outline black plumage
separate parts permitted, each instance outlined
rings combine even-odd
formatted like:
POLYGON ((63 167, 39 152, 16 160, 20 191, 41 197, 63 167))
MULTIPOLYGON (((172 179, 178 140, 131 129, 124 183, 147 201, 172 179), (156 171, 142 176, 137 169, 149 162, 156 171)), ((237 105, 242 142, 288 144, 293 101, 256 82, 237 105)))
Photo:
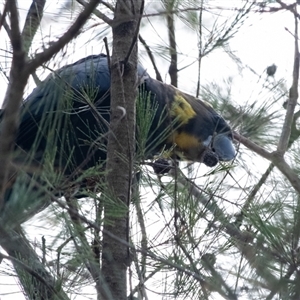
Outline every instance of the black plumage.
MULTIPOLYGON (((52 169, 64 176, 79 175, 85 170, 98 167, 102 170, 106 159, 106 148, 110 118, 110 74, 106 55, 101 54, 89 56, 64 67, 49 75, 29 96, 22 105, 20 124, 16 140, 16 148, 15 163, 28 164, 33 166, 52 169)), ((150 106, 143 104, 152 110, 154 115, 149 131, 143 159, 152 158, 163 150, 172 149, 171 154, 178 159, 202 162, 209 166, 214 166, 220 161, 228 161, 234 158, 235 152, 232 142, 232 133, 230 128, 223 118, 209 105, 189 95, 182 92, 170 85, 164 84, 150 77, 144 68, 139 65, 138 69, 139 85, 140 94, 149 96, 150 106)))

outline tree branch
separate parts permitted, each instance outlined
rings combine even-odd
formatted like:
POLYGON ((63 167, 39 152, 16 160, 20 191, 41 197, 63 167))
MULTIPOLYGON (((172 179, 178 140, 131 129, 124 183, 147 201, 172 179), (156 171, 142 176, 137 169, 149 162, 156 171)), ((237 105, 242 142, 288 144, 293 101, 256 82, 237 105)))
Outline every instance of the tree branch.
POLYGON ((73 229, 70 228, 71 236, 76 237, 80 240, 81 246, 77 243, 75 237, 73 240, 75 246, 78 253, 82 255, 83 260, 86 267, 90 273, 94 281, 98 297, 98 299, 102 293, 108 299, 112 299, 111 291, 107 288, 106 284, 102 278, 102 275, 100 271, 100 266, 99 261, 96 260, 90 247, 87 239, 84 233, 84 229, 80 218, 78 218, 79 212, 78 214, 78 209, 76 205, 76 199, 72 199, 66 195, 66 199, 68 207, 71 208, 68 212, 73 225, 73 229))
POLYGON ((285 175, 290 182, 291 184, 297 192, 298 193, 300 194, 300 180, 296 173, 293 170, 281 156, 276 156, 276 152, 274 158, 272 161, 277 168, 285 175))
MULTIPOLYGON (((167 19, 168 29, 169 45, 169 49, 171 60, 169 69, 169 73, 171 80, 171 84, 176 87, 178 87, 178 76, 177 47, 175 35, 175 25, 174 16, 172 13, 168 13, 166 17, 167 19)), ((175 2, 169 1, 168 3, 167 12, 172 11, 175 2)))
MULTIPOLYGON (((96 16, 102 20, 109 25, 112 26, 113 22, 114 21, 101 12, 99 10, 95 9, 94 12, 93 12, 95 16, 96 16)), ((76 0, 78 3, 85 7, 89 4, 86 1, 82 0, 76 0)))
MULTIPOLYGON (((237 214, 235 223, 239 226, 241 224, 244 217, 247 213, 250 207, 251 203, 252 203, 261 187, 266 181, 275 166, 273 162, 271 162, 269 166, 258 182, 254 187, 248 196, 248 197, 243 206, 239 214, 237 214)), ((294 115, 292 124, 290 138, 288 144, 288 149, 292 146, 295 141, 299 138, 300 134, 300 130, 298 130, 296 125, 297 121, 300 116, 300 111, 297 111, 294 115)))
POLYGON ((78 16, 76 20, 72 25, 65 33, 64 35, 59 38, 56 42, 53 42, 51 46, 35 56, 35 58, 28 62, 27 66, 29 74, 35 70, 35 69, 47 61, 55 54, 59 51, 68 43, 78 35, 79 31, 88 19, 96 7, 99 3, 99 0, 90 0, 90 2, 86 5, 84 9, 78 16))
POLYGON ((47 0, 33 0, 29 10, 27 14, 24 26, 22 32, 21 36, 23 41, 23 45, 25 54, 28 55, 29 50, 32 44, 33 39, 36 33, 42 19, 43 15, 44 8, 46 1, 47 0))
POLYGON ((254 143, 248 139, 242 136, 235 132, 234 133, 234 138, 248 148, 261 156, 271 161, 287 178, 290 182, 291 184, 298 193, 300 193, 300 180, 297 175, 292 169, 285 161, 282 155, 276 151, 272 153, 271 153, 267 151, 263 148, 254 143))
POLYGON ((277 149, 278 153, 283 156, 287 149, 290 137, 292 124, 293 120, 294 111, 297 104, 298 94, 299 69, 299 56, 298 33, 298 19, 295 14, 295 32, 294 36, 295 42, 294 47, 294 57, 293 76, 293 80, 289 95, 289 99, 287 103, 286 114, 282 130, 277 149))
POLYGON ((260 146, 256 144, 250 140, 241 135, 236 132, 234 132, 233 135, 234 135, 234 139, 236 140, 245 146, 249 149, 253 151, 263 157, 269 160, 272 160, 272 153, 269 152, 260 146))
POLYGON ((10 28, 5 19, 7 15, 8 7, 8 0, 7 0, 4 7, 3 12, 4 13, 0 14, 0 31, 3 25, 3 27, 4 27, 10 39, 11 39, 11 37, 10 28))
POLYGON ((160 73, 158 69, 156 64, 155 59, 152 52, 150 48, 146 42, 140 34, 139 36, 139 40, 142 44, 146 50, 146 51, 151 62, 154 69, 156 75, 156 79, 162 82, 163 81, 160 73))
POLYGON ((31 246, 20 227, 13 230, 9 230, 0 225, 0 243, 3 248, 9 255, 9 257, 1 255, 3 258, 7 258, 11 260, 18 275, 20 281, 28 298, 33 299, 33 292, 38 299, 58 299, 67 300, 69 299, 60 286, 57 281, 53 278, 40 261, 35 251, 31 246), (30 275, 31 279, 24 273, 24 271, 30 275))
POLYGON ((203 24, 203 0, 201 0, 201 9, 199 12, 199 35, 198 40, 199 38, 199 44, 198 49, 199 47, 198 54, 198 73, 196 94, 196 98, 198 98, 200 93, 201 72, 201 65, 203 54, 202 56, 203 40, 203 34, 202 30, 203 24))
POLYGON ((136 29, 132 38, 132 40, 129 48, 125 58, 124 60, 124 64, 127 64, 129 60, 130 56, 133 51, 134 47, 137 45, 137 41, 139 34, 141 20, 143 15, 144 7, 144 0, 141 0, 141 2, 138 19, 137 22, 136 29))
POLYGON ((15 0, 11 0, 7 2, 8 4, 8 9, 10 13, 11 25, 11 42, 13 50, 12 65, 11 67, 9 85, 4 100, 3 106, 6 108, 2 119, 0 137, 0 163, 1 167, 0 174, 0 210, 2 209, 3 203, 3 196, 5 188, 5 183, 7 178, 8 168, 11 158, 11 152, 14 146, 14 138, 18 128, 19 112, 18 108, 21 103, 24 89, 26 85, 29 75, 24 72, 25 60, 25 54, 22 47, 22 41, 19 26, 19 22, 18 11, 15 0))

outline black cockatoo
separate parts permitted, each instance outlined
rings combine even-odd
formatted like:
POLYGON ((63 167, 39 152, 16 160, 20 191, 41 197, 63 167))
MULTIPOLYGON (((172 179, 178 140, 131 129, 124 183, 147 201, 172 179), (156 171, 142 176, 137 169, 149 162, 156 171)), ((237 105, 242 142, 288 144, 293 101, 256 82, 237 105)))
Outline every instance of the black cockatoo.
MULTIPOLYGON (((16 149, 15 162, 30 166, 28 173, 35 174, 34 169, 49 167, 65 177, 76 174, 78 176, 85 170, 103 165, 106 158, 107 135, 110 118, 110 75, 107 57, 101 54, 89 56, 56 71, 51 74, 30 94, 21 107, 21 115, 19 128, 16 139, 16 149)), ((234 159, 235 153, 231 129, 225 121, 210 105, 171 86, 151 78, 143 67, 138 65, 138 76, 140 80, 139 90, 141 94, 147 95, 153 115, 151 127, 149 131, 144 159, 152 158, 163 150, 171 149, 171 153, 177 158, 197 162, 202 162, 209 166, 214 166, 220 161, 228 161, 234 159)))

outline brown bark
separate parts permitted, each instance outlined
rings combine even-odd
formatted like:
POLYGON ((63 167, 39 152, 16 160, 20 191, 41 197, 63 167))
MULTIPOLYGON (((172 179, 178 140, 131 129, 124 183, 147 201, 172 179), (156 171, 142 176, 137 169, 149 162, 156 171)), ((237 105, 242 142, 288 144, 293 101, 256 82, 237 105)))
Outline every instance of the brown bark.
MULTIPOLYGON (((170 63, 169 72, 171 83, 173 86, 178 87, 178 78, 177 57, 177 47, 175 35, 175 27, 174 16, 172 13, 168 13, 167 18, 168 33, 169 39, 169 50, 171 59, 170 63)), ((168 4, 167 9, 167 11, 172 11, 174 7, 174 3, 172 1, 168 4)))
MULTIPOLYGON (((135 147, 135 101, 137 94, 137 39, 142 7, 142 1, 137 1, 123 0, 116 3, 115 14, 113 30, 113 51, 111 61, 111 116, 110 131, 107 150, 107 195, 104 207, 105 219, 104 228, 104 232, 109 232, 123 240, 128 241, 128 209, 130 201, 131 178, 132 176, 135 147)), ((117 241, 104 233, 103 238, 102 269, 102 276, 105 282, 105 287, 109 289, 112 295, 112 299, 125 300, 127 292, 126 277, 127 266, 130 260, 128 247, 122 245, 117 241)), ((102 299, 110 299, 103 292, 102 299)))

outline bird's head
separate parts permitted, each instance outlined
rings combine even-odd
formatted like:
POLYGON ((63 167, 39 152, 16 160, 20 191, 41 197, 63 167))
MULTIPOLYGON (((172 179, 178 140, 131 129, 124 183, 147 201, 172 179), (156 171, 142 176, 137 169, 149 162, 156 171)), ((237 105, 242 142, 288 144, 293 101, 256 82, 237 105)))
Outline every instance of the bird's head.
POLYGON ((236 152, 233 143, 233 137, 231 128, 227 123, 209 104, 198 99, 190 95, 181 92, 176 89, 175 92, 174 99, 171 105, 171 115, 178 119, 179 125, 177 129, 172 133, 171 140, 176 146, 176 153, 183 159, 198 162, 202 162, 209 167, 213 167, 220 161, 231 161, 235 156, 236 152))

